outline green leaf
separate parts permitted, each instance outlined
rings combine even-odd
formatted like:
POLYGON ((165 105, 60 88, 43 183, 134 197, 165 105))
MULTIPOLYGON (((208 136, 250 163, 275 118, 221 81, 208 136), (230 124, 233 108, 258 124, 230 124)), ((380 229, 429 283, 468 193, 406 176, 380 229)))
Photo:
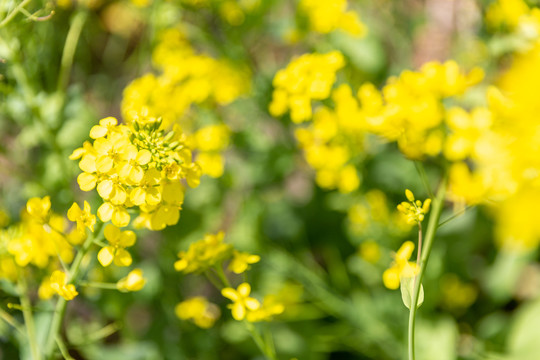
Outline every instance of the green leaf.
MULTIPOLYGON (((401 289, 402 299, 405 306, 410 310, 413 297, 414 287, 414 276, 409 278, 401 278, 400 289, 401 289)), ((423 285, 420 285, 420 291, 418 300, 417 304, 417 308, 421 306, 424 300, 424 294, 423 285)))

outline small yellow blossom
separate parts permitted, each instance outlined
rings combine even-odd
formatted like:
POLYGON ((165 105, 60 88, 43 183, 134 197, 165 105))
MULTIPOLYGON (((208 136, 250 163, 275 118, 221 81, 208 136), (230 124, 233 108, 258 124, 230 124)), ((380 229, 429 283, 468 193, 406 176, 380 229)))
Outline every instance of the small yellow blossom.
POLYGON ((408 278, 416 276, 419 270, 419 266, 416 263, 408 261, 412 255, 414 248, 414 243, 410 241, 406 241, 400 248, 394 256, 394 261, 389 269, 385 270, 383 274, 383 282, 386 287, 390 289, 397 289, 400 284, 400 279, 404 277, 408 278))
POLYGON ((229 287, 222 289, 221 294, 232 301, 234 303, 228 306, 231 309, 233 318, 236 320, 240 321, 245 318, 248 311, 254 311, 260 308, 260 302, 254 298, 249 297, 251 290, 251 286, 247 283, 241 283, 236 290, 229 287))
POLYGON ((377 263, 380 258, 381 254, 380 247, 377 242, 372 240, 368 240, 361 243, 358 249, 358 255, 363 259, 368 262, 373 263, 377 263))
POLYGON ((176 271, 180 271, 186 274, 196 272, 203 272, 216 264, 218 264, 225 259, 230 256, 232 249, 232 245, 223 243, 224 236, 226 235, 221 231, 216 234, 206 234, 204 238, 190 245, 188 251, 182 251, 178 253, 179 260, 175 262, 174 266, 176 271))
POLYGON ((252 322, 271 321, 274 316, 282 314, 285 310, 285 307, 283 303, 278 301, 276 296, 272 295, 265 296, 261 305, 259 308, 251 311, 248 311, 246 317, 247 321, 252 322))
POLYGON ((73 203, 73 204, 68 211, 67 215, 69 220, 77 223, 77 230, 82 233, 85 231, 85 228, 89 228, 93 233, 94 229, 94 226, 96 222, 96 216, 91 213, 91 209, 89 203, 86 201, 84 201, 84 209, 81 209, 77 203, 73 203))
POLYGON ((414 224, 419 223, 423 221, 425 216, 429 210, 431 202, 431 199, 426 199, 423 203, 419 200, 415 200, 413 193, 410 190, 406 189, 405 194, 409 202, 404 202, 400 203, 397 207, 398 211, 406 216, 408 224, 414 224))
POLYGON ((44 223, 48 222, 51 207, 50 196, 46 196, 41 199, 36 197, 29 199, 27 203, 26 207, 27 213, 44 223))
POLYGON ((182 320, 191 320, 199 327, 207 329, 212 327, 221 314, 219 307, 208 301, 205 297, 197 296, 199 297, 194 297, 177 304, 175 308, 175 313, 178 318, 182 320))
POLYGON ((129 266, 132 262, 132 258, 129 252, 124 249, 134 245, 137 237, 133 231, 122 231, 117 227, 111 224, 110 224, 105 227, 104 234, 105 238, 109 241, 110 245, 102 248, 98 254, 98 259, 102 266, 109 266, 114 261, 115 265, 120 266, 129 266))
POLYGON ((260 261, 260 256, 234 250, 233 253, 233 258, 228 266, 229 270, 237 274, 240 274, 244 272, 249 269, 249 265, 256 263, 260 261))
POLYGON ((54 291, 57 294, 61 296, 66 300, 71 300, 75 298, 78 294, 74 285, 72 284, 67 284, 67 275, 63 271, 57 270, 52 273, 50 280, 50 286, 54 291))
POLYGON ((347 0, 334 0, 330 1, 312 0, 300 0, 299 7, 308 17, 310 25, 313 31, 325 34, 329 33, 335 30, 341 30, 355 36, 363 36, 366 31, 365 25, 360 21, 357 13, 351 10, 346 11, 347 5, 347 0))
POLYGON ((121 279, 117 282, 117 287, 119 291, 126 292, 132 291, 132 292, 136 291, 140 291, 144 286, 146 282, 143 276, 143 273, 141 269, 138 268, 133 270, 125 277, 121 279))

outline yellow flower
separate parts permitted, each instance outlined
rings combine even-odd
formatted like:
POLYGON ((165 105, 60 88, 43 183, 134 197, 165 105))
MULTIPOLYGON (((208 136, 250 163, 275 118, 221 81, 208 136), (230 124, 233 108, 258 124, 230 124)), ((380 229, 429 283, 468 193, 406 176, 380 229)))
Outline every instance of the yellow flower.
POLYGON ((386 287, 390 289, 397 289, 400 284, 400 279, 404 277, 413 277, 417 275, 419 270, 419 266, 416 263, 408 261, 412 255, 415 246, 413 242, 407 240, 400 248, 394 256, 394 261, 389 269, 385 270, 383 274, 383 282, 386 287))
POLYGON ((247 311, 246 319, 250 322, 271 321, 274 316, 281 314, 286 310, 284 304, 278 301, 276 296, 272 295, 265 296, 261 305, 259 308, 252 311, 247 311))
POLYGON ((68 211, 67 215, 69 220, 77 223, 77 230, 82 233, 84 233, 86 227, 90 229, 93 233, 94 229, 94 226, 96 222, 96 216, 91 213, 91 209, 89 203, 86 201, 84 201, 84 209, 81 209, 77 203, 73 203, 73 204, 68 211))
POLYGON ((358 255, 363 259, 368 262, 375 264, 380 259, 381 253, 379 245, 374 240, 369 240, 361 243, 358 249, 358 255))
POLYGON ((415 200, 413 193, 407 188, 405 192, 407 198, 409 202, 403 202, 398 205, 397 208, 399 212, 405 215, 409 224, 414 224, 419 223, 423 221, 425 216, 429 210, 431 202, 431 199, 426 199, 423 204, 420 200, 415 200))
POLYGON ((222 231, 216 234, 206 234, 204 238, 190 245, 188 251, 182 251, 178 253, 179 260, 175 262, 174 266, 177 271, 182 271, 184 274, 196 272, 203 272, 216 264, 218 264, 231 255, 232 245, 223 243, 223 240, 225 235, 222 231))
POLYGON ((182 320, 191 320, 198 326, 206 329, 212 327, 221 314, 219 307, 214 304, 209 302, 206 298, 198 296, 184 301, 176 305, 175 309, 175 313, 178 318, 182 320))
POLYGON ((99 217, 104 223, 112 219, 112 223, 118 227, 124 227, 128 225, 130 221, 130 216, 128 212, 124 206, 116 206, 108 202, 104 202, 98 209, 97 213, 99 217))
POLYGON ((121 279, 117 282, 117 287, 119 291, 126 292, 133 291, 137 291, 141 290, 144 286, 146 282, 143 276, 143 273, 141 269, 138 268, 133 270, 125 277, 121 279))
POLYGON ((347 4, 347 0, 341 0, 324 1, 318 0, 301 0, 299 4, 300 9, 308 16, 310 26, 313 31, 326 34, 339 29, 348 33, 354 36, 363 36, 366 31, 365 25, 361 23, 356 12, 350 10, 346 12, 347 4))
POLYGON ((44 223, 48 222, 51 207, 50 196, 46 196, 41 199, 36 197, 29 199, 27 203, 26 207, 27 213, 44 223))
POLYGON ((74 285, 72 284, 67 284, 67 275, 62 271, 57 270, 52 273, 50 280, 50 286, 54 292, 61 296, 66 300, 71 300, 77 296, 78 294, 74 285))
POLYGON ((260 305, 259 301, 254 298, 249 297, 251 290, 251 286, 247 283, 241 283, 236 290, 229 287, 222 289, 221 294, 232 301, 234 303, 228 306, 231 309, 233 318, 236 320, 240 321, 245 318, 248 311, 254 311, 259 309, 260 305))
POLYGON ((240 274, 244 272, 249 269, 249 265, 256 263, 260 261, 260 256, 234 250, 233 253, 233 258, 228 266, 229 270, 237 274, 240 274))
POLYGON ((117 119, 113 117, 108 117, 99 121, 99 125, 96 125, 91 128, 90 132, 90 136, 92 139, 96 139, 104 137, 109 134, 115 131, 116 131, 116 126, 118 123, 117 119))
POLYGON ((110 245, 102 248, 98 254, 98 259, 102 266, 109 266, 114 261, 115 265, 120 266, 129 266, 132 262, 132 258, 129 252, 124 249, 134 245, 137 237, 133 231, 122 231, 116 226, 110 224, 105 227, 104 234, 110 245))

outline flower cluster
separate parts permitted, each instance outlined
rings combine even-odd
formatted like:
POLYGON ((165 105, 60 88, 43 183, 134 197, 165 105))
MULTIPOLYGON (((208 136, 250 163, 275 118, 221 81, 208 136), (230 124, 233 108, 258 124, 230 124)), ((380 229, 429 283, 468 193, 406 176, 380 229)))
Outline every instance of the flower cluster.
POLYGON ((442 150, 445 138, 443 123, 446 117, 445 99, 461 95, 471 86, 483 79, 483 71, 477 67, 467 74, 461 71, 457 63, 453 61, 448 61, 444 63, 432 62, 424 64, 419 71, 404 71, 397 77, 391 77, 380 92, 371 84, 363 84, 357 93, 361 103, 360 112, 370 132, 377 134, 390 141, 396 141, 401 151, 411 159, 420 159, 427 155, 432 156, 438 155, 442 150))
POLYGON ((486 22, 489 28, 496 30, 502 30, 511 32, 517 34, 519 38, 529 41, 537 41, 540 35, 540 11, 537 7, 530 8, 524 0, 498 0, 490 4, 486 12, 486 22))
POLYGON ((228 306, 230 307, 234 319, 240 321, 246 319, 250 322, 268 321, 274 316, 283 313, 284 309, 284 305, 276 301, 273 296, 266 297, 262 303, 250 296, 251 290, 251 286, 247 283, 242 283, 236 289, 229 287, 222 289, 222 295, 234 303, 228 306))
MULTIPOLYGON (((230 306, 233 318, 237 320, 246 319, 250 322, 269 321, 276 315, 281 314, 284 310, 284 305, 278 301, 275 296, 269 295, 262 302, 250 296, 251 286, 246 282, 240 284, 236 290, 230 286, 222 267, 224 262, 230 260, 227 268, 231 273, 241 274, 248 270, 251 265, 260 261, 260 256, 238 251, 232 245, 223 243, 224 235, 222 231, 216 234, 208 234, 202 239, 190 245, 189 250, 178 253, 179 259, 175 264, 175 269, 185 274, 194 273, 203 273, 211 279, 213 274, 217 273, 224 286, 221 290, 222 295, 234 302, 230 306)), ((220 315, 215 306, 202 297, 196 297, 177 304, 176 313, 179 318, 185 320, 191 320, 201 327, 211 327, 220 315)))
POLYGON ((0 262, 2 269, 0 275, 14 281, 17 276, 17 267, 25 267, 31 265, 44 269, 48 267, 57 265, 58 258, 65 263, 70 263, 73 259, 73 244, 80 241, 81 236, 86 236, 85 232, 81 235, 76 227, 69 236, 65 235, 68 224, 64 217, 51 211, 51 199, 47 196, 43 198, 32 198, 28 200, 26 208, 21 215, 21 222, 10 227, 0 232, 0 262))
POLYGON ((211 328, 220 316, 221 312, 218 306, 208 301, 205 297, 197 296, 179 303, 175 308, 175 313, 180 320, 191 320, 198 326, 206 329, 211 328))
MULTIPOLYGON (((66 218, 51 211, 50 197, 46 196, 42 198, 33 198, 29 199, 23 212, 19 223, 0 231, 0 277, 13 282, 19 281, 19 277, 22 273, 22 268, 28 268, 25 272, 25 276, 33 275, 41 284, 38 291, 39 298, 45 300, 57 295, 69 301, 75 298, 79 294, 75 287, 78 280, 74 272, 65 270, 71 265, 75 264, 74 257, 75 250, 73 245, 79 245, 85 241, 83 248, 87 249, 88 239, 92 243, 94 237, 87 239, 87 229, 94 233, 96 222, 96 217, 91 211, 90 205, 85 201, 82 209, 76 202, 67 211, 67 218, 74 223, 69 227, 66 218)), ((122 233, 113 225, 108 225, 105 231, 105 236, 111 245, 103 248, 97 257, 104 266, 109 264, 114 260, 115 264, 122 266, 127 266, 131 264, 131 256, 122 247, 128 246, 134 242, 135 236, 133 232, 127 231, 122 233)), ((130 291, 136 291, 132 285, 130 291)), ((80 248, 78 251, 87 251, 80 248)))
POLYGON ((339 51, 333 51, 326 54, 305 54, 294 60, 284 69, 277 72, 273 81, 274 89, 272 97, 272 101, 269 106, 270 113, 274 116, 280 116, 290 111, 291 120, 297 124, 312 118, 312 100, 322 100, 329 97, 332 87, 336 80, 336 72, 344 66, 344 57, 339 51))
POLYGON ((135 226, 156 230, 160 230, 178 222, 185 189, 182 180, 192 187, 198 186, 201 173, 199 165, 192 161, 191 149, 185 145, 186 137, 178 128, 167 133, 160 129, 161 120, 141 122, 135 121, 127 125, 120 125, 115 118, 107 117, 91 129, 90 136, 94 139, 93 143, 85 142, 83 147, 75 150, 70 159, 80 159, 79 166, 83 172, 76 178, 82 191, 89 191, 95 188, 104 202, 98 209, 98 216, 104 222, 111 220, 116 227, 125 227, 130 223, 131 217, 127 209, 133 207, 139 207, 140 214, 134 222, 135 226))
POLYGON ((408 202, 403 202, 398 205, 397 208, 399 212, 406 216, 408 224, 414 224, 421 223, 424 219, 425 215, 429 210, 431 202, 431 199, 426 199, 423 203, 419 200, 415 200, 414 194, 408 189, 405 192, 408 202))
POLYGON ((456 202, 473 204, 490 200, 487 204, 496 221, 495 234, 497 243, 504 248, 516 250, 526 250, 536 248, 540 243, 540 225, 534 213, 540 197, 540 161, 537 156, 539 149, 538 135, 540 131, 536 115, 539 109, 534 85, 540 78, 538 67, 540 63, 540 45, 537 44, 527 52, 515 55, 512 64, 499 78, 497 88, 489 88, 486 95, 488 102, 488 106, 479 117, 473 110, 468 116, 460 115, 460 122, 468 121, 469 126, 474 126, 472 134, 474 141, 472 146, 466 145, 464 149, 472 148, 471 152, 465 152, 468 157, 462 161, 457 162, 450 168, 450 197, 456 202))
POLYGON ((354 36, 361 36, 365 34, 366 28, 364 24, 360 21, 357 13, 352 10, 347 10, 347 0, 319 1, 321 0, 301 0, 299 4, 299 9, 308 16, 310 29, 319 33, 326 34, 336 30, 341 30, 354 36))
POLYGON ((227 244, 223 242, 225 234, 221 231, 216 234, 206 234, 203 239, 191 244, 187 251, 180 251, 178 254, 179 260, 175 262, 174 266, 176 271, 180 271, 185 274, 192 273, 200 273, 205 271, 220 263, 231 256, 233 248, 231 244, 227 244))
POLYGON ((337 189, 343 193, 349 193, 355 190, 360 186, 361 180, 356 170, 355 163, 361 160, 364 146, 365 130, 361 122, 357 121, 358 106, 348 85, 342 85, 333 91, 331 97, 335 105, 333 109, 327 106, 321 106, 316 109, 312 120, 307 126, 296 129, 295 134, 300 147, 304 150, 305 159, 312 168, 316 170, 316 181, 319 186, 326 189, 337 189))
POLYGON ((224 162, 221 153, 228 144, 229 131, 227 127, 221 124, 202 126, 191 119, 190 112, 192 105, 212 102, 221 105, 227 105, 249 90, 249 75, 244 71, 236 68, 223 60, 218 60, 202 54, 197 54, 180 31, 172 28, 164 32, 153 53, 154 64, 161 74, 148 73, 136 79, 124 89, 122 104, 122 114, 127 123, 136 122, 143 123, 158 118, 162 119, 162 127, 166 129, 175 123, 180 123, 184 131, 195 139, 192 150, 198 150, 197 159, 201 165, 203 173, 213 177, 222 176, 224 162))

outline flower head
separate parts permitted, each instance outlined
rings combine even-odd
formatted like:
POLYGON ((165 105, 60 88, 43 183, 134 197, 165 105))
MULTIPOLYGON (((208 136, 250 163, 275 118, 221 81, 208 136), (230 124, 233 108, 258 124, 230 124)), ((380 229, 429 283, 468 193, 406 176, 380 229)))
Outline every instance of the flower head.
POLYGON ((400 279, 404 277, 411 277, 416 276, 419 270, 419 267, 416 263, 408 261, 412 255, 414 248, 414 243, 410 241, 406 241, 394 255, 394 261, 389 269, 386 270, 383 274, 383 282, 386 287, 390 289, 397 289, 400 284, 400 279))
POLYGON ((67 275, 63 271, 57 270, 52 273, 50 280, 50 286, 54 292, 61 296, 66 300, 71 300, 75 298, 78 294, 74 285, 72 284, 67 284, 67 275))
POLYGON ((236 290, 229 287, 222 289, 221 293, 225 297, 233 301, 233 304, 229 305, 234 319, 240 321, 245 318, 248 311, 254 311, 260 308, 260 302, 253 297, 249 297, 251 290, 251 286, 247 283, 241 283, 236 290))
POLYGON ((143 273, 141 269, 138 268, 133 270, 125 277, 121 279, 117 282, 117 287, 119 291, 126 292, 133 291, 137 291, 141 290, 144 286, 146 282, 143 276, 143 273))
POLYGON ((94 229, 94 226, 96 222, 96 216, 91 213, 91 209, 89 203, 86 201, 84 201, 84 209, 81 209, 77 203, 73 203, 73 204, 68 211, 67 215, 69 220, 77 223, 77 230, 80 232, 84 232, 86 227, 90 229, 93 233, 94 229))

